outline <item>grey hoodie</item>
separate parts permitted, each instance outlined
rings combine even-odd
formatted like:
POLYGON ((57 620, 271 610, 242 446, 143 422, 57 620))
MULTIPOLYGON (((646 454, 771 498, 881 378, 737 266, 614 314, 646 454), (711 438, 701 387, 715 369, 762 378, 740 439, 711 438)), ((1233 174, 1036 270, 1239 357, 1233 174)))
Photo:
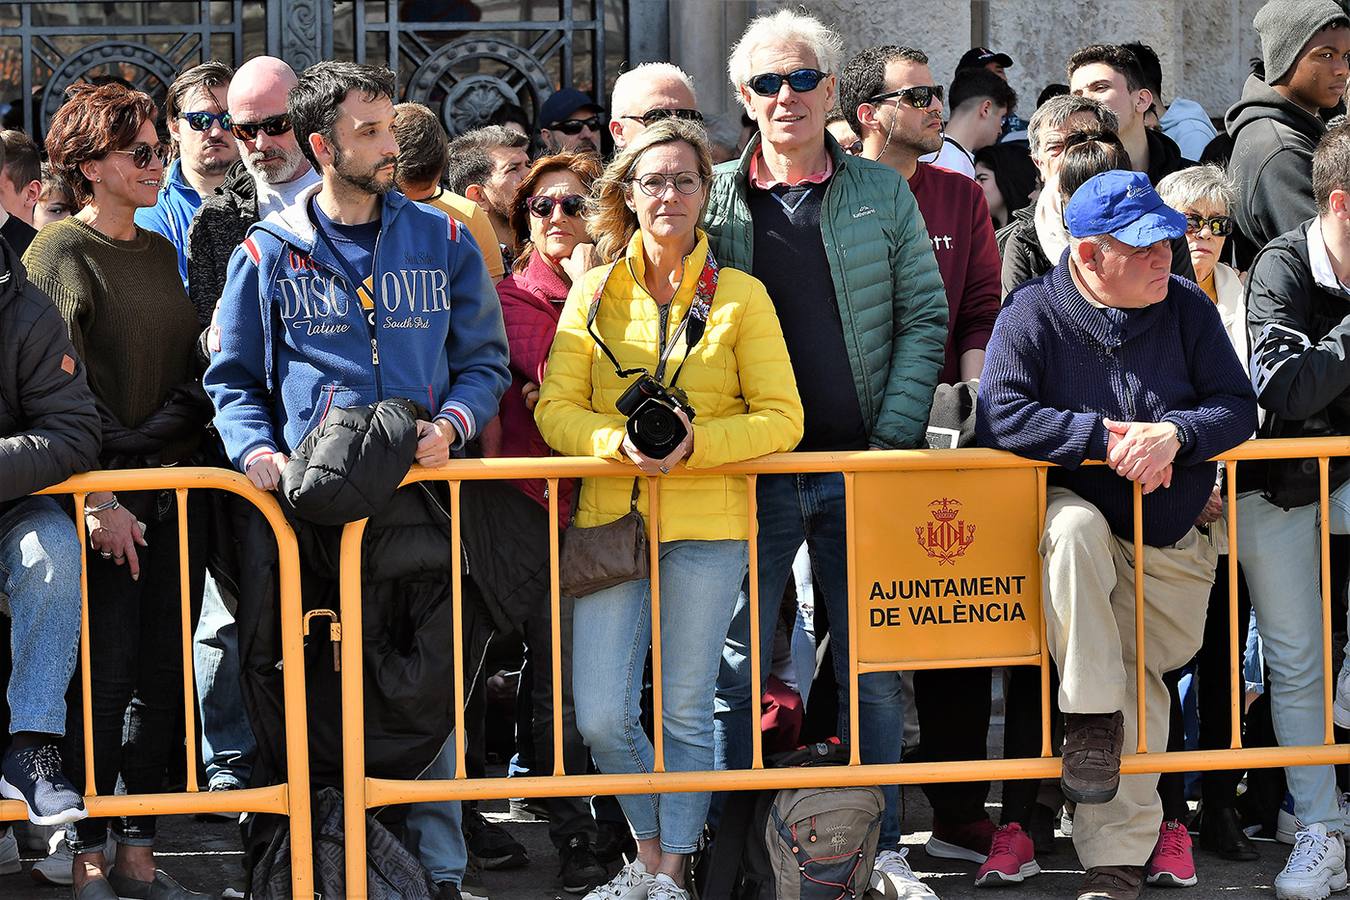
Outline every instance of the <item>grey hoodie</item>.
POLYGON ((1254 76, 1248 76, 1241 99, 1226 113, 1225 124, 1234 144, 1229 170, 1237 184, 1239 196, 1235 216, 1240 233, 1235 248, 1239 270, 1247 269, 1256 252, 1277 237, 1316 215, 1311 176, 1313 150, 1327 128, 1321 119, 1288 100, 1254 76))

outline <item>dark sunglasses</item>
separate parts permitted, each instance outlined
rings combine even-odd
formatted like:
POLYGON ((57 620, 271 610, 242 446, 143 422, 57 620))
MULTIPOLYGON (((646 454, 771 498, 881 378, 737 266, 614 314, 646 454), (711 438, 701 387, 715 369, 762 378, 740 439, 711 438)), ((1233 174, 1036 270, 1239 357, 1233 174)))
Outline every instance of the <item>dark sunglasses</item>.
POLYGON ((579 134, 585 127, 597 133, 601 127, 601 119, 597 114, 588 118, 579 120, 573 119, 560 121, 548 126, 549 130, 559 131, 566 135, 573 136, 579 134))
POLYGON ((112 150, 110 152, 130 155, 135 166, 139 169, 144 169, 148 167, 153 157, 157 157, 162 164, 168 161, 168 148, 162 143, 152 146, 141 142, 131 149, 112 150))
POLYGON ((696 109, 674 108, 649 109, 645 114, 635 116, 631 115, 621 116, 621 118, 630 119, 642 122, 645 126, 649 126, 668 118, 676 118, 688 121, 701 123, 705 120, 703 114, 696 109))
POLYGON ((943 98, 943 88, 939 85, 919 85, 888 92, 871 97, 866 102, 875 104, 891 99, 900 99, 913 108, 922 110, 930 107, 934 98, 941 102, 943 98))
POLYGON ((1234 220, 1228 216, 1215 216, 1208 219, 1194 214, 1186 214, 1187 233, 1202 233, 1207 229, 1214 237, 1225 237, 1231 235, 1234 229, 1234 220))
POLYGON ((227 131, 231 130, 232 119, 228 111, 214 113, 203 111, 182 112, 179 117, 187 122, 191 129, 198 132, 206 132, 210 130, 214 122, 219 122, 221 129, 227 131))
POLYGON ((292 124, 288 114, 282 113, 254 123, 234 122, 229 126, 232 133, 238 140, 249 141, 254 140, 260 131, 265 134, 272 137, 280 136, 292 129, 292 124))
POLYGON ((531 196, 525 199, 524 204, 531 214, 542 219, 547 219, 553 214, 555 207, 561 207, 563 213, 570 217, 576 217, 581 213, 587 199, 580 194, 571 194, 560 198, 542 195, 531 196))
POLYGON ((863 143, 861 139, 855 139, 854 141, 846 145, 842 146, 842 148, 846 154, 858 156, 862 154, 864 147, 863 143))
POLYGON ((750 78, 746 83, 752 91, 762 96, 769 97, 778 95, 785 80, 794 93, 803 93, 813 91, 828 74, 812 68, 802 68, 787 74, 765 73, 750 78))

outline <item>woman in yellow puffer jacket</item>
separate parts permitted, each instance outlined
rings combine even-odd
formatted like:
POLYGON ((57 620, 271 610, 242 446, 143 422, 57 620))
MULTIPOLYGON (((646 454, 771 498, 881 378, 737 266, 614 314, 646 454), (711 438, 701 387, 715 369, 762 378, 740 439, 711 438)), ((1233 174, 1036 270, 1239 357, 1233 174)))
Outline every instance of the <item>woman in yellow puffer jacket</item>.
MULTIPOLYGON (((601 257, 612 262, 587 273, 572 289, 558 326, 535 415, 545 441, 563 455, 592 455, 634 463, 636 474, 665 475, 684 462, 662 485, 659 530, 664 746, 667 771, 712 770, 714 685, 735 601, 747 569, 746 485, 742 477, 690 477, 699 469, 792 449, 802 435, 803 412, 787 350, 772 303, 760 281, 743 272, 716 266, 703 233, 696 228, 706 202, 712 162, 701 126, 669 118, 643 131, 609 166, 598 185, 589 224, 601 257), (635 446, 615 403, 637 378, 619 376, 618 367, 660 373, 666 386, 676 377, 694 413, 686 438, 665 456, 648 455, 635 446), (660 355, 669 348, 668 365, 659 366, 660 355)), ((651 772, 655 754, 638 721, 643 668, 651 637, 649 580, 642 579, 574 598, 573 678, 577 724, 599 768, 606 773, 651 772)), ((709 792, 619 797, 638 844, 638 857, 589 898, 621 895, 634 889, 653 900, 685 900, 685 857, 695 850, 709 808, 709 792)), ((575 526, 592 527, 616 520, 631 510, 634 478, 591 478, 582 483, 575 526)), ((637 509, 647 512, 645 481, 638 480, 637 509)))

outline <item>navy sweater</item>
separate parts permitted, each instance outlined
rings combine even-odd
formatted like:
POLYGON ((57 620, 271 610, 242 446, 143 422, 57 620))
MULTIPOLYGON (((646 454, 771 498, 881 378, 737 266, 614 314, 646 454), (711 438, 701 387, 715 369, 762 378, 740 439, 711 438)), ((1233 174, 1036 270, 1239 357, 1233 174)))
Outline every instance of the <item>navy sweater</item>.
POLYGON ((1056 268, 1012 292, 991 335, 979 390, 976 431, 979 444, 1060 465, 1049 472, 1049 483, 1070 489, 1099 508, 1118 537, 1133 540, 1132 484, 1105 466, 1080 467, 1085 460, 1106 460, 1107 436, 1102 419, 1175 423, 1185 441, 1174 462, 1172 484, 1143 498, 1143 538, 1151 546, 1170 546, 1190 530, 1214 488, 1216 467, 1205 461, 1245 441, 1256 427, 1256 401, 1246 374, 1232 352, 1215 305, 1192 283, 1172 275, 1166 300, 1139 310, 1098 309, 1082 297, 1068 272, 1067 255, 1056 268))

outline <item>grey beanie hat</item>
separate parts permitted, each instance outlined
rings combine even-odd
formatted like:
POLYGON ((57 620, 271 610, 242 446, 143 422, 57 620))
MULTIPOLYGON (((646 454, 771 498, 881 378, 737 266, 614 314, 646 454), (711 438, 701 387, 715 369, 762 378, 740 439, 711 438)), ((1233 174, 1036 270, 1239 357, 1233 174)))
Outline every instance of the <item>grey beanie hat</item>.
POLYGON ((1303 48, 1316 33, 1337 19, 1350 22, 1345 6, 1335 0, 1268 0, 1255 15, 1253 25, 1260 35, 1266 83, 1272 85, 1278 83, 1296 63, 1303 48))

